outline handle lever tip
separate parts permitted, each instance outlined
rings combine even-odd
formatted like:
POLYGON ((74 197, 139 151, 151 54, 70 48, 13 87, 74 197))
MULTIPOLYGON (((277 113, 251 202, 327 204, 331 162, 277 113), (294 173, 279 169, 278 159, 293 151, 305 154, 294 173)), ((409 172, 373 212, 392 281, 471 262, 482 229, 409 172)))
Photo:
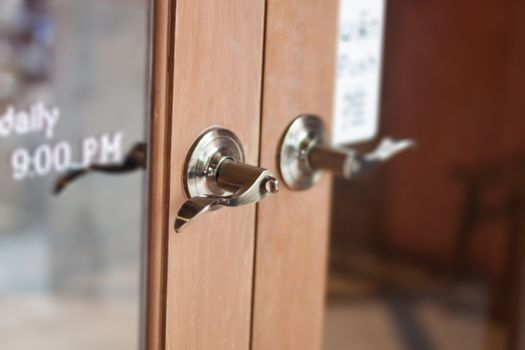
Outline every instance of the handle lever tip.
POLYGON ((263 185, 266 191, 270 193, 277 193, 279 190, 279 183, 277 179, 273 177, 267 177, 263 185))

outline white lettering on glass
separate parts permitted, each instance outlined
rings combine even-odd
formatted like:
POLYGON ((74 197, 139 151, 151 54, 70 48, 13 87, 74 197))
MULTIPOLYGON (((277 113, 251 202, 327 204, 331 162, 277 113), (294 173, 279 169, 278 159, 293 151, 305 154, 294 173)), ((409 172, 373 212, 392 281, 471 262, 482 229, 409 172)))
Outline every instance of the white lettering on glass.
POLYGON ((55 107, 49 108, 45 106, 43 102, 37 102, 32 105, 26 110, 17 110, 12 106, 7 107, 3 114, 0 114, 0 137, 8 137, 12 135, 24 135, 32 133, 43 133, 47 139, 53 138, 56 127, 60 118, 60 113, 59 109, 55 107))
POLYGON ((72 159, 72 155, 71 148, 68 142, 62 142, 58 143, 55 147, 53 154, 53 158, 54 170, 58 172, 62 172, 67 170, 71 165, 72 159))
POLYGON ((29 153, 26 149, 17 149, 12 153, 11 160, 12 173, 13 179, 19 181, 25 179, 29 175, 31 162, 31 157, 29 153))
POLYGON ((98 151, 98 140, 94 137, 86 137, 82 142, 82 160, 81 164, 85 167, 93 163, 97 155, 98 151))
POLYGON ((11 155, 11 160, 12 178, 17 181, 35 177, 42 177, 48 175, 52 172, 62 172, 73 167, 78 167, 78 164, 85 167, 95 163, 100 164, 104 164, 121 161, 123 152, 122 149, 123 133, 120 131, 112 133, 106 133, 97 137, 91 136, 86 138, 81 141, 80 154, 80 162, 77 163, 72 160, 72 146, 66 141, 62 141, 53 145, 49 144, 42 144, 38 146, 33 150, 21 147, 14 150, 11 155))
MULTIPOLYGON (((53 145, 48 143, 38 145, 32 150, 22 147, 16 149, 12 152, 10 160, 13 180, 20 181, 28 178, 45 176, 53 172, 62 172, 72 167, 86 167, 95 163, 104 164, 120 162, 123 156, 122 145, 124 134, 120 130, 113 133, 105 133, 99 136, 90 136, 81 140, 79 162, 74 162, 71 144, 66 141, 62 141, 53 145)), ((48 139, 52 139, 55 135, 56 128, 60 119, 60 110, 56 107, 48 107, 42 102, 37 102, 24 109, 17 109, 10 105, 0 116, 0 138, 6 138, 13 135, 42 134, 48 139)))
POLYGON ((100 139, 101 143, 100 162, 104 164, 114 162, 120 162, 122 159, 122 140, 123 136, 122 132, 117 132, 113 135, 108 134, 102 135, 100 139))

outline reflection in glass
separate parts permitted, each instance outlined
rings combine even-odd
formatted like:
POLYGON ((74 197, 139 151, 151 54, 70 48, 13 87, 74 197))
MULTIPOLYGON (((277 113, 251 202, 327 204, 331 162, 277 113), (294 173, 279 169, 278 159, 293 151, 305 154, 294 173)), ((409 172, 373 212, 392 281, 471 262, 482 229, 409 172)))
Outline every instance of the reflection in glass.
POLYGON ((431 164, 437 155, 443 155, 440 147, 420 149, 395 163, 387 171, 374 173, 371 177, 350 182, 335 181, 330 269, 328 290, 325 350, 341 349, 351 345, 361 349, 447 349, 517 349, 521 340, 523 284, 523 216, 525 165, 523 151, 477 162, 449 160, 454 157, 446 153, 446 162, 431 164), (430 174, 420 178, 419 169, 431 168, 430 174))
POLYGON ((136 142, 143 141, 146 104, 147 68, 147 2, 139 0, 112 1, 98 0, 0 0, 0 162, 0 329, 1 349, 138 349, 139 327, 143 172, 139 171, 120 176, 90 175, 77 180, 58 196, 52 195, 52 187, 58 177, 72 168, 96 163, 110 165, 122 162, 127 152, 136 142))

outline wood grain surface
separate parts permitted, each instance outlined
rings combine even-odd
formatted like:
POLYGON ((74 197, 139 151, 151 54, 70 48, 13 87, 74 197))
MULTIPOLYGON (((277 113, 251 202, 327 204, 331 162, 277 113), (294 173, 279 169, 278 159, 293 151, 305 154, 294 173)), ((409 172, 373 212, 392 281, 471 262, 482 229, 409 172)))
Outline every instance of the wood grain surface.
MULTIPOLYGON (((279 193, 260 203, 258 212, 252 348, 256 350, 279 349, 321 349, 324 304, 327 246, 331 182, 329 176, 323 176, 322 180, 309 190, 300 192, 289 191, 283 184, 279 193)), ((320 116, 330 125, 332 106, 338 1, 314 0, 307 1, 271 0, 267 2, 264 77, 263 84, 263 108, 261 138, 261 166, 277 170, 277 151, 280 139, 288 124, 297 116, 304 113, 312 113, 320 116)))
POLYGON ((182 181, 182 173, 187 152, 195 139, 208 127, 219 125, 234 131, 242 142, 247 163, 257 164, 258 157, 264 14, 264 0, 237 1, 233 0, 177 0, 176 4, 174 26, 172 107, 169 224, 166 309, 166 349, 248 349, 250 340, 250 329, 256 206, 222 209, 201 217, 181 234, 176 234, 172 228, 176 213, 186 198, 182 181))

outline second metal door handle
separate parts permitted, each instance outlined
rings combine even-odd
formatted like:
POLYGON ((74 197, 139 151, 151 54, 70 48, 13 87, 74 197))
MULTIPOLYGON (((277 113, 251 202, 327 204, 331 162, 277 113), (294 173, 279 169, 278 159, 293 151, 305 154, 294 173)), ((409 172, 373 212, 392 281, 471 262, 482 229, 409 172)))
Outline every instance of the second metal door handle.
POLYGON ((388 137, 383 139, 376 149, 369 153, 361 154, 351 149, 337 148, 320 145, 312 147, 308 154, 308 163, 312 168, 317 169, 327 170, 339 176, 349 179, 364 175, 378 166, 405 150, 414 146, 416 144, 411 140, 396 140, 388 137))
POLYGON ((301 115, 290 124, 283 137, 279 153, 279 164, 281 174, 286 185, 295 190, 303 190, 312 186, 318 179, 323 170, 329 171, 336 175, 349 179, 361 176, 405 150, 415 146, 415 142, 409 139, 397 140, 390 138, 384 138, 373 152, 362 154, 355 150, 329 146, 323 122, 319 117, 312 115, 301 115))

